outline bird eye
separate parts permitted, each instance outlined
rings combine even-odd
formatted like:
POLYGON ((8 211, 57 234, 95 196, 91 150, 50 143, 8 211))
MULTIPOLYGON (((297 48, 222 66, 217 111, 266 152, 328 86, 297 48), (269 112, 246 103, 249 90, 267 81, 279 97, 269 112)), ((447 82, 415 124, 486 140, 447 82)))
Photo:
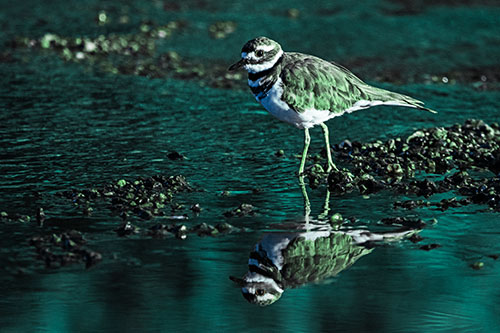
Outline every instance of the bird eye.
POLYGON ((256 53, 257 58, 258 57, 262 57, 264 55, 264 51, 262 50, 257 50, 256 53))
POLYGON ((257 289, 256 291, 256 295, 259 296, 263 296, 265 293, 266 292, 262 289, 257 289))

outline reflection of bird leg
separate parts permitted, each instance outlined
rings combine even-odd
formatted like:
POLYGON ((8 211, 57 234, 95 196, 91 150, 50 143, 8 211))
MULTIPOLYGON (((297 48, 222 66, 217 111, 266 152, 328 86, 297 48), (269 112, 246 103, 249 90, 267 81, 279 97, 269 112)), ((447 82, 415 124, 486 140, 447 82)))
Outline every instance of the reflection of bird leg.
POLYGON ((309 222, 309 215, 311 211, 310 201, 309 200, 305 184, 303 175, 302 174, 299 178, 299 185, 300 185, 304 201, 304 212, 306 223, 309 222))
POLYGON ((304 142, 304 146, 301 161, 299 169, 299 177, 303 176, 305 164, 307 158, 307 154, 310 142, 310 136, 308 128, 305 128, 304 131, 305 135, 304 142))
POLYGON ((321 220, 326 220, 327 217, 330 209, 329 204, 330 196, 330 192, 327 188, 327 190, 323 207, 323 209, 322 213, 318 215, 318 219, 321 220))

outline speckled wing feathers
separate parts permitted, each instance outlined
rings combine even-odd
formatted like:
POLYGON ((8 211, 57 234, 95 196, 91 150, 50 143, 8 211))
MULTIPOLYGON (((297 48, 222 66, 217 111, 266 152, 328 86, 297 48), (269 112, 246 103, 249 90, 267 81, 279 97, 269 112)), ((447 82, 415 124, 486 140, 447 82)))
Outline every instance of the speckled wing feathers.
POLYGON ((300 113, 308 109, 327 110, 333 113, 342 113, 346 110, 353 107, 356 102, 363 101, 379 101, 384 102, 395 101, 403 105, 431 111, 423 107, 421 102, 410 97, 367 85, 344 67, 321 59, 316 57, 299 53, 286 53, 280 77, 285 87, 282 98, 291 108, 300 113))

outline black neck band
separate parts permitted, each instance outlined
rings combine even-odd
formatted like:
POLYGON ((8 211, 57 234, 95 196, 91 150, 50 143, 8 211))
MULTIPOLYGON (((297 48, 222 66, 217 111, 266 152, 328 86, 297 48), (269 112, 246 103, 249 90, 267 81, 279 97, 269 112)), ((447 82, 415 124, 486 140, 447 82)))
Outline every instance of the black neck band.
POLYGON ((284 55, 281 55, 281 56, 272 67, 266 70, 258 72, 259 73, 248 73, 248 79, 252 81, 255 81, 262 77, 263 77, 269 74, 282 62, 284 55))

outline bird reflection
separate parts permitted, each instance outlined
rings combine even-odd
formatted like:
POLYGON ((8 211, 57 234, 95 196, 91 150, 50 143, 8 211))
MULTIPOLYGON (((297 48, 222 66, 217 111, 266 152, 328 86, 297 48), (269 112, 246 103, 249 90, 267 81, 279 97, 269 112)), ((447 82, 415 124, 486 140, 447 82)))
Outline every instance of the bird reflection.
MULTIPOLYGON (((419 230, 406 228, 384 233, 377 233, 371 232, 366 229, 355 229, 337 228, 328 223, 310 220, 306 214, 306 222, 296 223, 289 227, 287 232, 266 232, 250 254, 248 264, 248 272, 241 278, 231 277, 229 278, 240 286, 243 296, 251 303, 266 306, 277 301, 286 289, 298 287, 310 283, 318 282, 335 276, 352 265, 362 257, 370 253, 376 244, 400 239, 411 236, 419 230)), ((325 204, 326 210, 329 205, 325 204)), ((304 200, 308 203, 306 196, 304 200)))

